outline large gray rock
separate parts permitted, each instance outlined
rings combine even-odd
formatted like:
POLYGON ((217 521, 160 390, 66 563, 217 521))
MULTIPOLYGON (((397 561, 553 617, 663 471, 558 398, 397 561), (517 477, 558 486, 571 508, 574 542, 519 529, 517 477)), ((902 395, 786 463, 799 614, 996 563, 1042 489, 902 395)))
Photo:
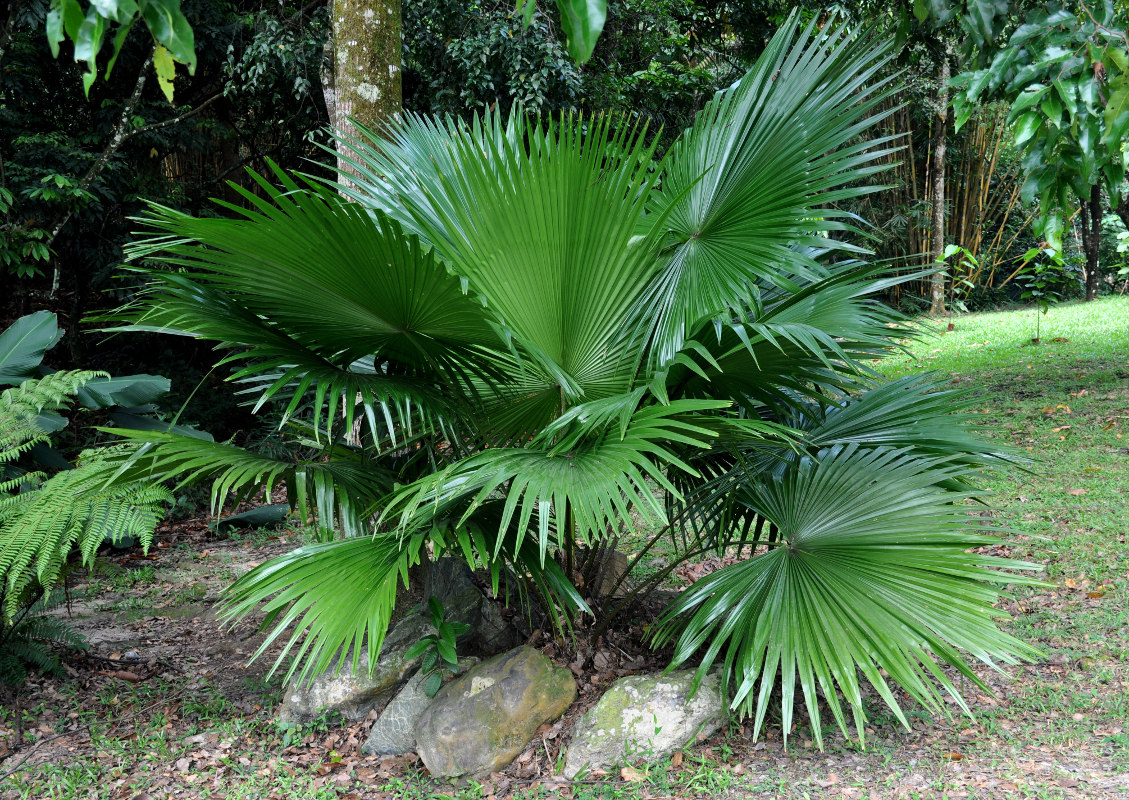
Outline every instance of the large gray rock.
POLYGON ((503 616, 500 603, 483 596, 481 600, 478 623, 471 633, 470 643, 483 655, 492 655, 510 650, 521 643, 522 638, 512 624, 503 616))
POLYGON ((715 672, 706 675, 693 698, 689 699, 694 673, 688 670, 662 675, 644 675, 622 678, 611 685, 596 705, 583 715, 574 727, 565 762, 564 777, 571 780, 584 769, 613 767, 632 754, 651 760, 659 759, 683 748, 701 733, 708 736, 718 730, 727 720, 727 711, 719 674, 715 672))
POLYGON ((287 687, 278 713, 281 722, 310 722, 324 712, 339 713, 353 721, 361 720, 377 705, 385 699, 419 666, 420 658, 406 660, 404 654, 418 639, 435 632, 428 618, 417 613, 403 619, 389 631, 383 643, 376 665, 370 673, 367 655, 362 655, 356 673, 351 672, 346 665, 338 674, 335 666, 308 685, 291 684, 287 687))
POLYGON ((420 717, 415 729, 418 754, 433 776, 438 778, 482 775, 500 769, 509 763, 524 749, 540 725, 561 716, 576 698, 578 690, 568 668, 557 667, 539 651, 523 646, 485 661, 442 689, 420 717))
MULTIPOLYGON (((424 685, 427 677, 421 669, 408 680, 380 714, 362 748, 363 754, 396 755, 416 751, 415 726, 423 712, 432 703, 433 698, 427 696, 424 685)), ((459 659, 460 674, 478 662, 476 657, 459 659)), ((445 683, 455 677, 450 673, 444 673, 445 683)))
POLYGON ((472 571, 463 559, 449 556, 444 556, 429 564, 423 589, 424 603, 433 596, 446 607, 467 588, 474 588, 474 580, 472 571))
POLYGON ((501 614, 500 604, 483 595, 474 584, 474 575, 463 559, 445 556, 429 565, 424 587, 424 601, 433 596, 443 604, 446 621, 466 623, 471 629, 458 637, 459 650, 468 649, 483 656, 491 656, 508 650, 520 644, 521 638, 515 629, 501 614))

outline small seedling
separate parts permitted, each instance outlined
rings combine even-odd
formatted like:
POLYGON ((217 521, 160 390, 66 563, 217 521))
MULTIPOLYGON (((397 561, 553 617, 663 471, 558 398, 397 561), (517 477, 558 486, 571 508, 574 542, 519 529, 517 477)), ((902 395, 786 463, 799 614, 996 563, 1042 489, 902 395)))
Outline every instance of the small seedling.
POLYGON ((424 689, 427 697, 434 697, 442 685, 444 669, 455 675, 459 672, 456 648, 456 640, 458 636, 469 631, 471 627, 464 623, 445 621, 445 609, 437 598, 433 597, 427 601, 436 633, 420 638, 404 655, 408 660, 421 657, 421 672, 426 675, 424 689))

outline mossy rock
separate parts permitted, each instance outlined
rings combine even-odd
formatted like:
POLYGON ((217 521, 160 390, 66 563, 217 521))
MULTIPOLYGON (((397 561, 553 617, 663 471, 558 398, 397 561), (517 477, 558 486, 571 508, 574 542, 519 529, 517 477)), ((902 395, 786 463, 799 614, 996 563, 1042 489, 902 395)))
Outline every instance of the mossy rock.
POLYGON ((623 678, 612 684, 598 702, 576 722, 566 757, 564 776, 571 780, 583 770, 611 767, 633 756, 651 761, 663 758, 693 742, 699 733, 711 735, 727 721, 727 704, 723 696, 720 677, 716 672, 708 674, 691 698, 694 672, 686 670, 663 675, 642 675, 623 678))
POLYGON ((451 778, 483 775, 503 768, 522 752, 540 726, 561 716, 578 696, 575 682, 569 669, 555 666, 544 654, 528 646, 522 646, 481 663, 442 689, 421 716, 415 730, 418 755, 435 778, 451 778))

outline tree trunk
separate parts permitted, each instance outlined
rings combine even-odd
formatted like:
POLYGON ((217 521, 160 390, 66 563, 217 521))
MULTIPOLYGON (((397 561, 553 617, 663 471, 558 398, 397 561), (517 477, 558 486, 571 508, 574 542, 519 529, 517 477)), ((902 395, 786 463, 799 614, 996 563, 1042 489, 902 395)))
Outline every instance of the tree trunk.
MULTIPOLYGON (((347 136, 357 136, 357 131, 350 118, 368 127, 378 129, 388 122, 399 118, 402 110, 401 64, 402 60, 402 21, 400 0, 332 0, 332 33, 327 48, 331 54, 331 68, 323 76, 323 88, 331 124, 339 132, 347 136)), ((349 172, 346 162, 338 158, 338 169, 349 172)))
POLYGON ((945 159, 949 96, 948 82, 950 78, 949 49, 947 45, 942 61, 939 80, 940 85, 938 117, 933 152, 932 181, 932 227, 931 246, 932 265, 938 269, 931 279, 931 299, 930 316, 942 316, 945 312, 945 272, 943 268, 943 260, 945 245, 945 159))
POLYGON ((1086 263, 1085 272, 1085 301, 1096 300, 1100 279, 1100 252, 1102 215, 1101 204, 1101 188, 1096 184, 1091 187, 1089 199, 1083 199, 1081 204, 1082 240, 1086 263))

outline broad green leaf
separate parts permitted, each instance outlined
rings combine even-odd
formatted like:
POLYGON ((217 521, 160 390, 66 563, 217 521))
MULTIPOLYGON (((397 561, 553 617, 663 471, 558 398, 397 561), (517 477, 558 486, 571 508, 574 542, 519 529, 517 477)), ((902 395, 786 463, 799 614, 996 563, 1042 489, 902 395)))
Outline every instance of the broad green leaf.
POLYGON ((53 0, 51 7, 46 18, 46 29, 47 37, 52 57, 57 58, 59 54, 59 46, 64 38, 63 14, 59 0, 53 0))
POLYGON ((97 66, 97 60, 104 38, 106 20, 92 7, 88 12, 74 39, 74 59, 78 62, 85 62, 89 67, 83 77, 84 89, 87 95, 98 73, 97 66))
POLYGON ((516 10, 522 17, 523 21, 523 25, 527 27, 532 24, 533 19, 536 12, 536 0, 517 0, 516 10))
POLYGON ((1048 93, 1042 101, 1040 107, 1047 118, 1055 127, 1060 127, 1062 123, 1062 115, 1063 107, 1061 103, 1054 93, 1048 93))
POLYGON ((61 339, 63 332, 57 323, 56 316, 49 311, 38 311, 20 318, 0 334, 0 385, 15 385, 33 376, 37 367, 41 364, 45 354, 61 339))
POLYGON ((435 643, 437 652, 447 663, 457 663, 457 656, 453 645, 449 640, 442 638, 438 638, 435 643))
POLYGON ((1110 47, 1105 51, 1104 55, 1109 58, 1112 65, 1123 75, 1129 73, 1129 52, 1117 47, 1110 47))
POLYGON ((1103 144, 1119 148, 1129 127, 1129 81, 1123 78, 1112 92, 1104 112, 1105 131, 1102 140, 1103 144))
POLYGON ((60 9, 63 23, 66 34, 71 40, 77 42, 79 35, 79 31, 86 19, 86 15, 83 11, 79 0, 52 0, 52 7, 60 9))
POLYGON ((1016 147, 1021 148, 1035 137, 1042 124, 1042 120, 1039 114, 1032 112, 1028 112, 1019 118, 1016 122, 1014 128, 1014 139, 1016 147))
POLYGON ((1055 80, 1052 84, 1055 88, 1067 111, 1072 119, 1078 116, 1078 106, 1077 85, 1073 82, 1064 80, 1055 80))
MULTIPOLYGON (((403 657, 406 662, 422 656, 432 645, 435 640, 430 637, 424 637, 412 644, 405 652, 403 657)), ((424 666, 426 670, 426 663, 424 666)))
POLYGON ((1100 89, 1097 81, 1092 75, 1087 78, 1081 79, 1078 84, 1078 88, 1079 94, 1089 114, 1094 114, 1100 102, 1100 89))
POLYGON ((135 0, 90 0, 91 6, 100 14, 107 19, 122 25, 130 23, 138 12, 138 6, 135 0))
POLYGON ((144 375, 133 375, 95 379, 87 383, 78 393, 79 403, 86 408, 94 410, 117 406, 129 408, 146 405, 166 394, 171 386, 169 379, 160 376, 144 375))
POLYGON ((112 44, 112 54, 106 68, 106 78, 109 79, 125 41, 128 37, 136 18, 135 18, 120 27, 114 37, 112 44))
POLYGON ((965 28, 971 32, 975 41, 979 44, 992 41, 995 37, 999 18, 1008 12, 1008 0, 969 0, 967 11, 967 15, 964 19, 965 28))
POLYGON ((1020 112, 1024 111, 1039 103, 1050 90, 1049 86, 1041 85, 1036 85, 1028 86, 1019 96, 1012 105, 1011 112, 1014 118, 1018 117, 1020 112))
MULTIPOLYGON (((580 64, 589 60, 605 24, 607 7, 607 0, 556 0, 561 18, 561 24, 567 39, 570 56, 580 64)), ((531 5, 534 0, 526 0, 531 5)))
POLYGON ((196 59, 193 30, 181 11, 180 0, 138 0, 141 12, 156 42, 166 48, 175 61, 186 65, 190 74, 194 74, 196 66, 196 59))

